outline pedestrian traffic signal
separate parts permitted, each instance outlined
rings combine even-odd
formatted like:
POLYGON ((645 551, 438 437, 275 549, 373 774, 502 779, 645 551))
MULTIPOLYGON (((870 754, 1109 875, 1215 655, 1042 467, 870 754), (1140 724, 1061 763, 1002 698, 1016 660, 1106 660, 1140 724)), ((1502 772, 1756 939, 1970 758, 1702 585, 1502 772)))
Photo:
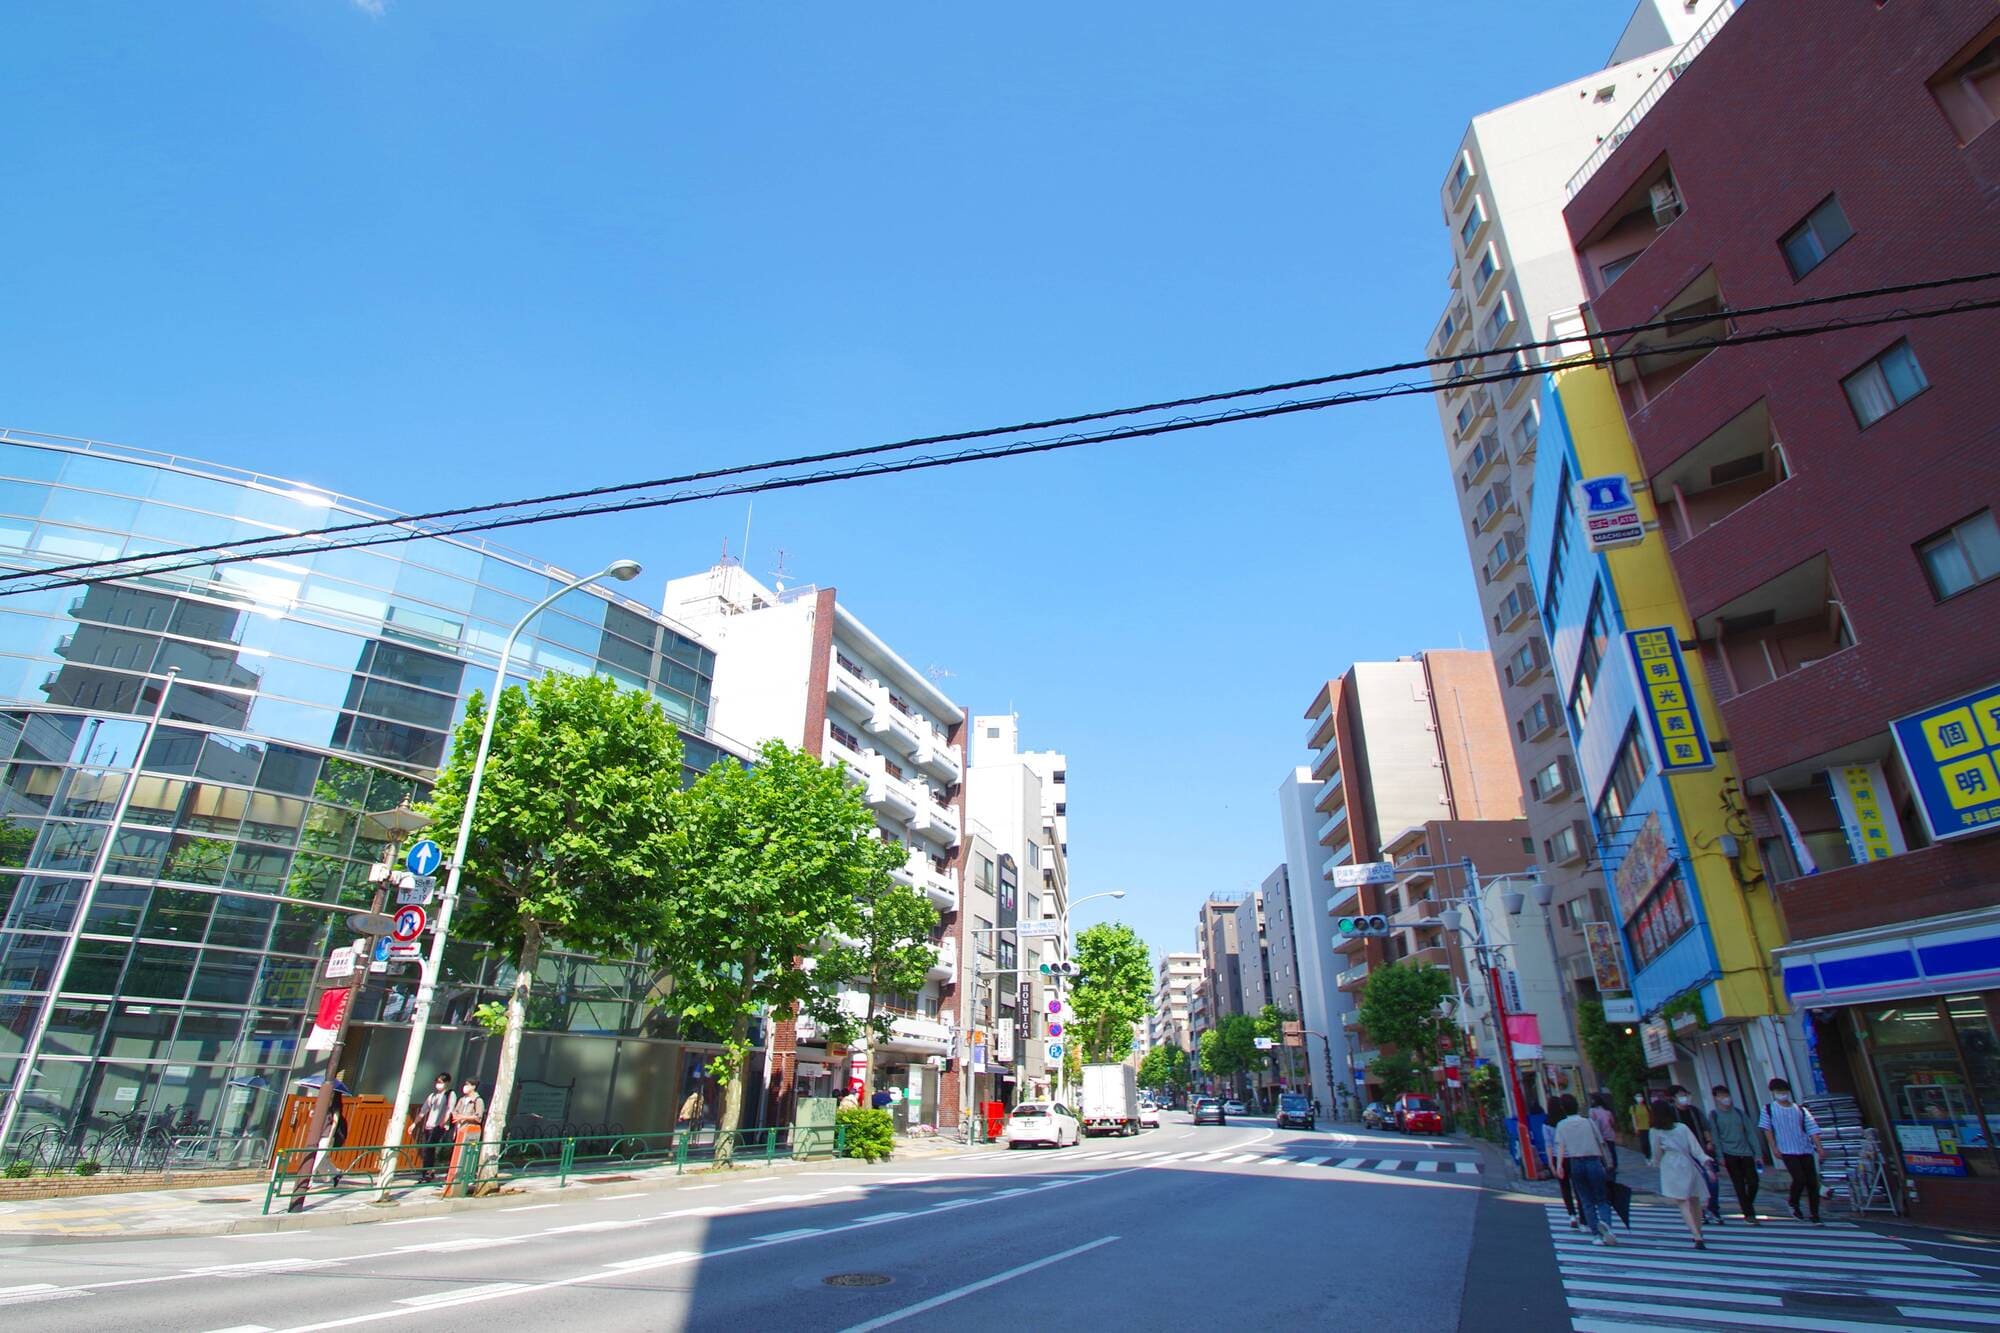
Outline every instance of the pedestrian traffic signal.
POLYGON ((1361 937, 1382 937, 1391 933, 1391 926, 1387 917, 1381 914, 1339 917, 1335 922, 1338 938, 1344 940, 1361 937))

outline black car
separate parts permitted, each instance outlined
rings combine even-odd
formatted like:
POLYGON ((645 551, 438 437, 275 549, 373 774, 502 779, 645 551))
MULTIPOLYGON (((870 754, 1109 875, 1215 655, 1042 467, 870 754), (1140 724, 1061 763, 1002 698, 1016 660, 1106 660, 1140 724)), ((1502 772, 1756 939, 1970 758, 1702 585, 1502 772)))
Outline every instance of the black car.
POLYGON ((1210 1122, 1218 1126, 1227 1124, 1222 1100, 1210 1097, 1203 1097, 1195 1101, 1193 1111, 1193 1122, 1197 1125, 1210 1122))
POLYGON ((1310 1130, 1316 1128, 1316 1117, 1311 1099, 1305 1095, 1287 1093, 1280 1096, 1276 1114, 1276 1124, 1278 1128, 1296 1127, 1310 1130))

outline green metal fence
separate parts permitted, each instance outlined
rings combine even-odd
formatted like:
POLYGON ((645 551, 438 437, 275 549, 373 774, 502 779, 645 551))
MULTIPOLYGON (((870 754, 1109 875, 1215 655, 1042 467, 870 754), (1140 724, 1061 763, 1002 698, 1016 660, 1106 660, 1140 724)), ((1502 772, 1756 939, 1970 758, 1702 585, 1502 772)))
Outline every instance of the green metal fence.
MULTIPOLYGON (((674 1174, 724 1164, 762 1164, 787 1159, 808 1160, 841 1156, 845 1150, 845 1128, 836 1126, 743 1129, 738 1131, 688 1130, 653 1133, 508 1139, 499 1144, 496 1164, 482 1172, 480 1139, 468 1138, 460 1150, 457 1174, 441 1168, 435 1183, 462 1198, 476 1186, 501 1186, 524 1178, 556 1176, 558 1188, 565 1188, 572 1177, 615 1171, 672 1168, 674 1174)), ((268 1215, 279 1202, 296 1211, 317 1200, 380 1190, 376 1174, 388 1145, 366 1145, 324 1149, 306 1147, 281 1150, 274 1159, 262 1211, 268 1215)), ((422 1187, 420 1150, 401 1144, 390 1190, 422 1187)), ((448 1164, 450 1147, 441 1152, 448 1164)))

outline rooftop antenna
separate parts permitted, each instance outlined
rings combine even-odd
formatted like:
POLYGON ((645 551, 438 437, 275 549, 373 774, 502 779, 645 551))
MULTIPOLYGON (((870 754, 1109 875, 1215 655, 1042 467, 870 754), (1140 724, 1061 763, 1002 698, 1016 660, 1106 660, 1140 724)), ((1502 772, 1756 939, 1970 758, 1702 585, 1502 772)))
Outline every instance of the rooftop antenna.
POLYGON ((775 566, 771 574, 774 590, 779 593, 783 592, 789 575, 785 568, 786 548, 779 548, 775 562, 775 566))
POLYGON ((934 682, 955 677, 956 673, 942 666, 935 664, 930 664, 925 669, 924 673, 926 677, 934 682))
POLYGON ((750 545, 751 523, 754 510, 754 501, 746 502, 746 511, 745 532, 742 547, 742 566, 747 574, 750 545))

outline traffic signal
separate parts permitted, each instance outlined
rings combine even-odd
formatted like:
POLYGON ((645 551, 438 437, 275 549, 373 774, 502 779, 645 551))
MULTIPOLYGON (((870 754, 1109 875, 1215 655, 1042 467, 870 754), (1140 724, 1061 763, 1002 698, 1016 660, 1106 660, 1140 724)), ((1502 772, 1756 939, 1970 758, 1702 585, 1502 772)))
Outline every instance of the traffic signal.
POLYGON ((1080 970, 1077 964, 1073 962, 1053 962, 1040 964, 1041 975, 1057 978, 1077 979, 1080 975, 1080 970))
POLYGON ((1387 916, 1380 914, 1339 917, 1335 922, 1338 938, 1344 940, 1360 937, 1380 937, 1389 935, 1392 929, 1387 916))

